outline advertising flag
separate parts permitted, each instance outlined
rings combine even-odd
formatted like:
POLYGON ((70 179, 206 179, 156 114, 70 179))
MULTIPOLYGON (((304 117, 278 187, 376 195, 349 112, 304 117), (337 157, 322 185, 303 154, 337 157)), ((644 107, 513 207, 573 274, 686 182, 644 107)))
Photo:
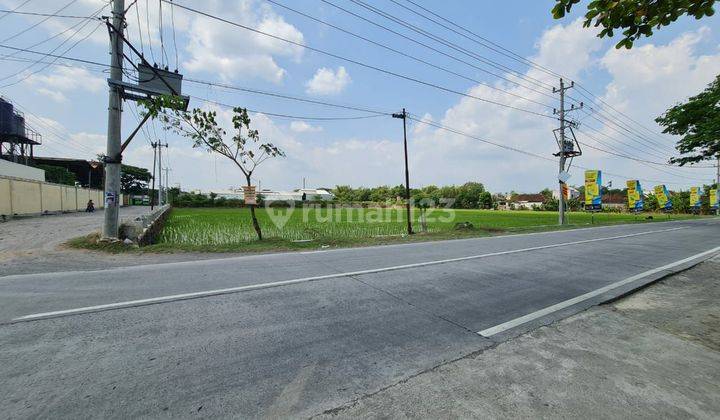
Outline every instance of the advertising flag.
POLYGON ((602 175, 600 170, 587 170, 585 173, 585 209, 589 211, 598 211, 602 209, 601 191, 602 179, 602 175))
POLYGON ((711 189, 709 192, 709 204, 712 209, 718 209, 720 204, 718 200, 718 198, 717 189, 711 189))
POLYGON ((627 186, 628 206, 629 210, 634 211, 643 211, 644 202, 642 189, 639 180, 628 180, 626 184, 627 186))
POLYGON ((690 206, 694 208, 699 208, 701 205, 701 197, 702 193, 700 188, 698 187, 691 187, 690 192, 690 206))
POLYGON ((656 197, 658 201, 658 205, 660 209, 668 211, 672 209, 672 202, 670 199, 669 192, 665 185, 658 185, 654 187, 654 192, 656 197))

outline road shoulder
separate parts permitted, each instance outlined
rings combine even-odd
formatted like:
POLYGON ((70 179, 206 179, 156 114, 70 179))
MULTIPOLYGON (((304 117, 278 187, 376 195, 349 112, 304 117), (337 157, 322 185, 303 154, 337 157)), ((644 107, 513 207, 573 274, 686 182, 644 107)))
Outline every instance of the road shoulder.
POLYGON ((720 415, 720 404, 716 397, 720 392, 720 323, 720 257, 716 257, 691 269, 672 276, 635 294, 610 304, 597 307, 508 341, 485 351, 436 368, 373 394, 327 412, 322 416, 351 417, 591 417, 683 417, 716 418, 720 415))

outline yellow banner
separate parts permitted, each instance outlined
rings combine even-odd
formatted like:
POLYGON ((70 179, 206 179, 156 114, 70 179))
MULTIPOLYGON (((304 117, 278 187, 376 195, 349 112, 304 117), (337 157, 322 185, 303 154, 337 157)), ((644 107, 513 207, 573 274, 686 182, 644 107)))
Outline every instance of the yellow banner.
POLYGON ((700 204, 699 189, 698 187, 691 187, 690 192, 690 206, 696 206, 700 204))
POLYGON ((585 205, 592 205, 595 198, 599 196, 600 194, 598 179, 598 170, 586 170, 585 173, 585 205))
POLYGON ((665 193, 665 189, 664 185, 658 185, 654 187, 654 192, 658 202, 659 207, 662 208, 664 207, 668 200, 668 198, 666 194, 665 193))
POLYGON ((711 207, 716 208, 718 205, 718 198, 717 189, 711 189, 709 192, 709 203, 711 207))
POLYGON ((636 187, 637 187, 637 180, 629 180, 626 182, 627 188, 628 208, 633 209, 636 207, 636 204, 639 200, 639 192, 636 187))

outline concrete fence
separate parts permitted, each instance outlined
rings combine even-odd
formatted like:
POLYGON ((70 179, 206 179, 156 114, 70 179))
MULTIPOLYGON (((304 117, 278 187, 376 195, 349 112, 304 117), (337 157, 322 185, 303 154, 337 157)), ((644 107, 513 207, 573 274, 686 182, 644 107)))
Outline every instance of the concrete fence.
POLYGON ((18 215, 35 215, 47 213, 85 211, 88 200, 93 200, 97 209, 104 207, 103 190, 89 189, 65 185, 55 184, 45 182, 4 176, 0 176, 0 215, 7 217, 18 215))

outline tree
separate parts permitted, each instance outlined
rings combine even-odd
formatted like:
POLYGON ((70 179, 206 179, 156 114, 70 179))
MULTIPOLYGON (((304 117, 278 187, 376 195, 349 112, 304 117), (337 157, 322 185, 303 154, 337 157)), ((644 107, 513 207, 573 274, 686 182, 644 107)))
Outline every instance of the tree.
MULTIPOLYGON (((623 38, 616 44, 616 48, 632 48, 634 40, 653 35, 653 29, 659 29, 672 23, 682 16, 692 16, 698 19, 715 14, 713 7, 715 0, 596 0, 590 1, 583 25, 584 27, 597 26, 603 27, 597 37, 612 37, 615 30, 622 29, 623 38)), ((558 19, 564 17, 579 0, 557 0, 552 10, 553 18, 558 19)))
POLYGON ((489 191, 485 191, 480 194, 479 199, 479 204, 481 208, 486 209, 492 209, 493 207, 493 199, 492 195, 489 191))
POLYGON ((485 190, 482 183, 474 182, 467 182, 458 188, 456 207, 468 209, 473 208, 478 208, 480 196, 485 190))
POLYGON ((669 162, 684 165, 717 158, 720 154, 720 74, 703 92, 691 98, 685 103, 677 105, 667 110, 662 116, 657 118, 656 122, 665 127, 664 133, 683 136, 675 145, 679 153, 686 156, 671 158, 669 162))
POLYGON ((151 173, 147 169, 123 164, 121 167, 121 192, 127 194, 132 194, 141 195, 146 193, 148 188, 148 184, 152 177, 151 173))
MULTIPOLYGON (((233 135, 228 137, 228 133, 217 123, 217 113, 196 108, 190 111, 183 111, 178 102, 178 98, 167 96, 162 96, 149 101, 143 102, 151 118, 159 118, 164 123, 165 127, 193 141, 193 147, 202 148, 211 153, 217 153, 233 162, 245 177, 247 187, 251 186, 252 176, 257 168, 268 159, 286 155, 279 148, 272 143, 262 141, 258 130, 250 129, 251 120, 245 108, 237 107, 233 108, 232 124, 235 131, 233 135)), ((262 240, 262 232, 256 216, 255 205, 249 204, 253 226, 258 236, 258 240, 262 240)))
POLYGON ((74 186, 76 182, 76 175, 65 168, 57 166, 49 165, 37 165, 37 168, 41 169, 45 171, 45 181, 47 182, 74 186))

